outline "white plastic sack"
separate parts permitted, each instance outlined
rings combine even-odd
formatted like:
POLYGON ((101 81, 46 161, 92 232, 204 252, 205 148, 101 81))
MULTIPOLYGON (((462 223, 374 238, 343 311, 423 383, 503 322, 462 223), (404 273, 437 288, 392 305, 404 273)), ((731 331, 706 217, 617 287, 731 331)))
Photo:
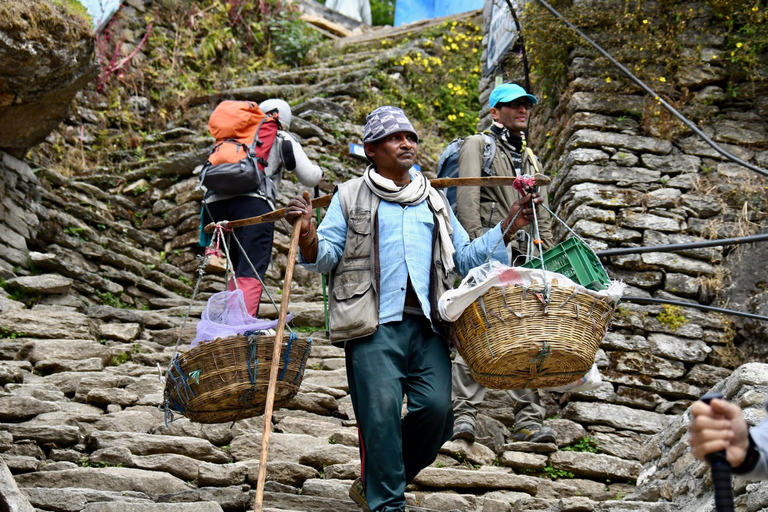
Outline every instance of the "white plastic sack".
POLYGON ((531 269, 520 267, 510 267, 495 260, 492 260, 471 270, 457 289, 447 291, 439 298, 438 309, 441 316, 445 321, 453 322, 459 318, 466 308, 493 287, 501 287, 505 288, 510 285, 517 285, 542 289, 545 285, 550 286, 556 285, 561 288, 571 289, 597 297, 615 304, 621 297, 625 287, 625 283, 618 281, 613 281, 607 290, 599 291, 589 290, 561 274, 540 269, 531 269))
POLYGON ((543 388, 550 391, 563 393, 568 392, 584 392, 598 389, 602 383, 602 379, 596 364, 593 364, 587 373, 579 379, 571 383, 565 385, 547 388, 543 388))

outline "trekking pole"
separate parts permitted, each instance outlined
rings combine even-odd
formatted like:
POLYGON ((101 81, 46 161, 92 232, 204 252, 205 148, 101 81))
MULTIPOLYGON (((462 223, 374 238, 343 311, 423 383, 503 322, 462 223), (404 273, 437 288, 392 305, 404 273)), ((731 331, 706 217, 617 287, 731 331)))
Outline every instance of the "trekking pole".
POLYGON ((285 329, 292 277, 297 256, 299 239, 301 230, 301 216, 294 221, 292 232, 287 264, 285 273, 283 290, 278 322, 275 338, 266 399, 265 411, 263 417, 264 423, 261 447, 259 468, 254 512, 262 512, 264 489, 266 478, 268 450, 275 391, 279 366, 282 344, 282 340, 285 329))
MULTIPOLYGON (((705 457, 711 468, 711 473, 714 490, 714 498, 715 508, 717 512, 734 512, 734 506, 730 463, 727 461, 725 449, 720 451, 709 453, 705 457)), ((716 392, 709 392, 699 399, 709 405, 712 399, 723 399, 722 393, 716 392)))

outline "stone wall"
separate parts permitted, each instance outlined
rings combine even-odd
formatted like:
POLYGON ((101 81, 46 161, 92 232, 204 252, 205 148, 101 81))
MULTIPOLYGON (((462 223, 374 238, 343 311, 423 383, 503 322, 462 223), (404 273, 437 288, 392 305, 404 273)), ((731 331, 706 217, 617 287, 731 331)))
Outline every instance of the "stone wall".
MULTIPOLYGON (((662 137, 661 131, 653 128, 663 117, 654 102, 583 42, 567 57, 568 82, 557 101, 542 101, 533 112, 529 139, 553 180, 550 190, 550 203, 569 229, 560 224, 555 232, 559 241, 576 232, 596 250, 618 247, 648 246, 751 234, 765 225, 764 188, 768 179, 725 159, 690 131, 678 131, 675 137, 662 137)), ((599 391, 553 397, 560 407, 549 410, 584 426, 603 452, 636 459, 645 445, 642 500, 679 501, 691 510, 711 500, 711 487, 690 481, 703 476, 704 466, 693 466, 684 434, 688 405, 712 387, 729 390, 727 395, 758 410, 764 396, 764 379, 755 377, 760 366, 744 365, 730 379, 722 382, 745 357, 733 344, 733 318, 689 308, 675 309, 623 302, 603 343, 597 361, 605 381, 599 391), (675 481, 685 472, 690 480, 675 481)), ((688 67, 666 81, 684 84, 690 96, 687 113, 711 109, 701 129, 730 152, 760 167, 768 163, 768 126, 765 121, 764 82, 749 82, 742 76, 731 76, 712 62, 712 55, 723 55, 724 40, 705 37, 704 32, 681 39, 680 44, 699 55, 701 74, 688 67), (727 87, 756 92, 731 102, 725 93, 727 87)), ((725 285, 731 267, 746 263, 728 255, 728 248, 715 248, 618 256, 602 260, 610 276, 628 283, 626 296, 651 297, 716 305, 718 293, 725 285)), ((525 84, 519 42, 495 71, 481 82, 481 130, 489 124, 487 99, 496 79, 525 84)), ((737 485, 743 503, 749 502, 751 511, 758 499, 748 497, 756 488, 737 485)), ((483 405, 486 414, 493 417, 502 395, 492 392, 492 401, 483 405)), ((534 75, 532 92, 542 98, 534 75)), ((629 69, 641 61, 622 61, 629 69)), ((485 7, 486 23, 490 16, 490 0, 485 7)), ((704 27, 715 19, 698 20, 704 27)))
POLYGON ((13 275, 14 268, 28 268, 28 251, 27 240, 36 238, 39 226, 37 214, 40 208, 40 182, 35 174, 31 170, 28 164, 0 151, 0 195, 2 199, 0 203, 0 238, 3 242, 0 246, 0 277, 7 278, 13 275))

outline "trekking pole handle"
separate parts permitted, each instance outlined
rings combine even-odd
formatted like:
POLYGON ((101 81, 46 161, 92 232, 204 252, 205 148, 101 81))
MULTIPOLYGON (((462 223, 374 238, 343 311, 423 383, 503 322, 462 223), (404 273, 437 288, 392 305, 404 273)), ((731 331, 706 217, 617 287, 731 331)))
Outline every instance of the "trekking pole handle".
MULTIPOLYGON (((714 490, 714 496, 715 508, 717 512, 734 512, 733 492, 732 488, 731 467, 727 459, 725 449, 720 451, 709 453, 705 457, 711 468, 711 472, 714 490)), ((718 392, 710 392, 701 397, 700 400, 709 405, 712 399, 724 399, 723 394, 718 392)))

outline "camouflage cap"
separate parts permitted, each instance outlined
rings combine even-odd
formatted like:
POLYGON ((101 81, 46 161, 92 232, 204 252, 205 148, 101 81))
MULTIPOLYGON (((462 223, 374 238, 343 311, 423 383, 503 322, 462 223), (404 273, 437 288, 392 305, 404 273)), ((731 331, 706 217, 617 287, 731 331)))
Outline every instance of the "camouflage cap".
POLYGON ((391 134, 401 132, 408 132, 413 134, 416 138, 418 143, 418 135, 409 119, 406 116, 401 108, 390 106, 383 106, 376 109, 367 116, 363 140, 364 143, 375 142, 391 134))

